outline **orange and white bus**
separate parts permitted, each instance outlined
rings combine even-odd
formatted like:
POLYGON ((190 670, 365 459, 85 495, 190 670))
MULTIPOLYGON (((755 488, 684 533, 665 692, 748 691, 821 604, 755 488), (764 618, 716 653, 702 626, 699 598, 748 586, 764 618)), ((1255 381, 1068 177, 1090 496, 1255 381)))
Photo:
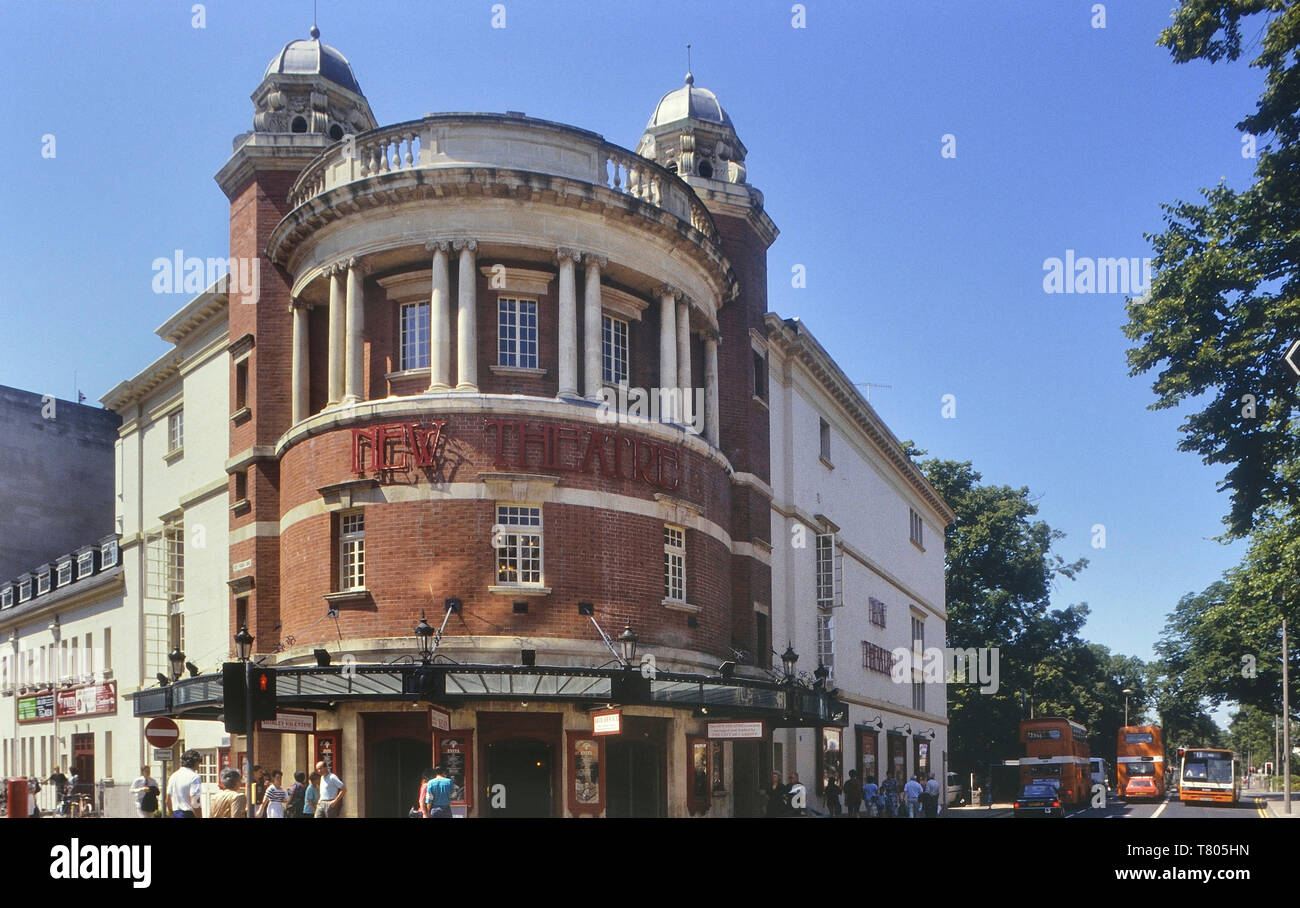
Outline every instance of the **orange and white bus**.
POLYGON ((1184 802, 1195 801, 1205 801, 1237 804, 1240 797, 1242 774, 1240 762, 1233 751, 1221 748, 1179 748, 1179 799, 1184 802))
POLYGON ((1128 726, 1120 728, 1117 737, 1117 788, 1119 797, 1128 799, 1141 798, 1163 799, 1166 791, 1164 754, 1161 730, 1158 725, 1128 726))
POLYGON ((1045 783, 1056 785, 1061 803, 1075 805, 1085 803, 1091 793, 1090 770, 1090 751, 1085 727, 1064 717, 1023 720, 1020 724, 1020 738, 1023 756, 1019 759, 1020 786, 1045 783))

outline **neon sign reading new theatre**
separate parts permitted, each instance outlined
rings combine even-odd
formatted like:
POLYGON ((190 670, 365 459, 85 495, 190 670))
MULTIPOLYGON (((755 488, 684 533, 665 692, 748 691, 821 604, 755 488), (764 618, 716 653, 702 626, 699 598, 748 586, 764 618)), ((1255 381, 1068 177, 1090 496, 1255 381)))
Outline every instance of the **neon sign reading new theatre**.
MULTIPOLYGON (((672 445, 646 440, 632 435, 583 426, 487 418, 484 422, 484 450, 493 456, 493 468, 533 468, 588 473, 643 482, 655 488, 674 490, 680 487, 682 469, 679 449, 672 445)), ((352 471, 359 475, 373 470, 379 477, 416 468, 435 469, 440 466, 446 435, 446 420, 427 422, 401 422, 352 429, 352 471)))

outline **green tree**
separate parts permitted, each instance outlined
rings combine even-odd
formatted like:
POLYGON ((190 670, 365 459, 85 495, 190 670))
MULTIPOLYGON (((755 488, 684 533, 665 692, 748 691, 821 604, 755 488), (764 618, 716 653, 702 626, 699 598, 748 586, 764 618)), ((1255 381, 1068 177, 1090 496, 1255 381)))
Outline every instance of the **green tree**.
POLYGON ((1290 341, 1300 338, 1300 189, 1300 8, 1282 0, 1183 0, 1157 43, 1169 49, 1176 62, 1235 60, 1242 54, 1242 26, 1263 18, 1263 42, 1252 65, 1265 72, 1265 87, 1255 111, 1236 125, 1258 141, 1255 182, 1243 192, 1222 185, 1202 191, 1203 203, 1179 202, 1163 206, 1166 230, 1152 237, 1155 273, 1148 296, 1129 301, 1126 335, 1138 344, 1127 354, 1132 375, 1157 369, 1154 410, 1194 401, 1201 408, 1187 416, 1179 448, 1200 454, 1205 462, 1229 467, 1222 487, 1231 493, 1226 523, 1229 536, 1243 536, 1271 513, 1292 513, 1300 502, 1300 428, 1295 417, 1295 378, 1281 362, 1290 341))
POLYGON ((1231 716, 1228 732, 1229 744, 1239 755, 1245 768, 1262 767, 1265 762, 1273 759, 1275 739, 1274 732, 1275 717, 1267 712, 1251 706, 1243 706, 1231 716))

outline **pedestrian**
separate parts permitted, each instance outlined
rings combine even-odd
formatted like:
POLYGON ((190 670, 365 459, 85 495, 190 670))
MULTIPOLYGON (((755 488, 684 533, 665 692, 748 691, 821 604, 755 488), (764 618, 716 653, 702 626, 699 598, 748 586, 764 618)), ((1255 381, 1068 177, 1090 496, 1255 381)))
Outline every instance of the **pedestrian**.
POLYGON ((279 769, 272 771, 269 775, 269 781, 259 806, 260 816, 267 818, 285 818, 285 805, 287 801, 287 791, 281 787, 282 773, 279 769))
POLYGON ((266 784, 268 780, 267 775, 260 764, 257 764, 252 766, 250 777, 253 782, 253 803, 249 806, 253 807, 252 815, 256 816, 257 811, 256 809, 262 802, 264 798, 266 784))
POLYGON ((209 818, 247 818, 247 799, 243 788, 240 770, 229 766, 220 773, 219 790, 211 797, 209 818))
POLYGON ((849 817, 854 818, 859 816, 864 793, 863 785, 859 779, 857 770, 850 770, 848 779, 844 785, 845 806, 849 817))
POLYGON ((306 773, 300 770, 294 772, 294 783, 288 788, 285 809, 285 818, 302 818, 307 815, 304 813, 306 786, 306 773))
POLYGON ((149 818, 156 818, 160 816, 159 806, 160 790, 156 783, 148 786, 141 797, 140 806, 140 810, 141 816, 149 818))
POLYGON ((341 800, 346 787, 340 778, 329 769, 324 761, 317 761, 316 770, 320 775, 320 799, 315 814, 316 818, 338 818, 341 808, 341 800))
POLYGON ((897 779, 893 773, 888 773, 882 788, 884 815, 891 818, 897 817, 899 810, 899 788, 897 779))
POLYGON ((430 814, 427 802, 427 786, 434 773, 432 769, 427 769, 422 771, 420 785, 417 794, 417 799, 414 806, 408 814, 408 818, 429 818, 430 814))
POLYGON ((804 816, 807 808, 807 798, 806 789, 799 780, 798 772, 793 772, 788 775, 789 816, 804 816))
POLYGON ((882 811, 882 807, 879 787, 876 782, 875 775, 870 775, 863 787, 864 807, 868 817, 878 817, 882 811))
POLYGON ((425 801, 429 818, 451 818, 451 797, 454 786, 453 782, 447 776, 444 768, 440 765, 433 770, 433 778, 427 783, 425 801))
POLYGON ((166 802, 168 811, 173 818, 201 818, 201 802, 202 778, 194 769, 201 764, 201 756, 197 750, 189 749, 182 754, 180 760, 180 768, 173 772, 167 786, 166 802))
POLYGON ((65 815, 68 801, 67 795, 69 780, 60 770, 59 766, 54 766, 50 775, 47 781, 54 790, 56 799, 58 800, 58 812, 65 815))
POLYGON ((909 818, 916 818, 920 816, 920 809, 919 799, 923 791, 922 787, 914 774, 905 785, 903 790, 906 802, 906 816, 909 818))
POLYGON ((940 783, 935 779, 934 774, 930 774, 925 784, 925 791, 927 796, 927 800, 925 816, 931 818, 937 817, 942 808, 940 783))
POLYGON ((321 778, 319 772, 312 772, 308 778, 308 783, 304 792, 303 817, 308 818, 315 818, 320 795, 319 783, 321 778))
POLYGON ((140 767, 140 776, 133 782, 130 792, 134 796, 138 817, 152 818, 156 810, 156 801, 153 809, 146 812, 142 803, 145 794, 150 787, 157 787, 156 781, 151 778, 150 766, 146 765, 140 767))
POLYGON ((836 774, 832 773, 827 777, 824 787, 824 796, 829 817, 842 817, 842 810, 840 798, 841 790, 836 774))
POLYGON ((772 771, 769 786, 763 791, 766 801, 765 816, 770 818, 787 816, 788 810, 788 792, 786 788, 781 782, 779 772, 772 771))

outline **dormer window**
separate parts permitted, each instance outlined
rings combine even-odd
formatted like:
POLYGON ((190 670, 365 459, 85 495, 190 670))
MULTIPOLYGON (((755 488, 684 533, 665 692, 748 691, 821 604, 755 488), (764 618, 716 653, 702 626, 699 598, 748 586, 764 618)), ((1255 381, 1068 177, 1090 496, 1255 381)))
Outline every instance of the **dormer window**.
POLYGON ((72 561, 69 559, 59 563, 57 571, 57 585, 61 587, 72 581, 72 561))
POLYGON ((32 579, 25 579, 20 582, 19 587, 19 594, 18 601, 22 603, 32 599, 32 579))
POLYGON ((49 592, 51 588, 51 571, 47 569, 38 573, 37 578, 37 594, 41 595, 49 592))
POLYGON ((3 587, 0 591, 0 607, 5 609, 10 608, 14 605, 14 588, 11 584, 3 587))
POLYGON ((81 553, 78 557, 77 562, 77 578, 82 579, 91 575, 94 571, 94 550, 93 549, 81 553))
POLYGON ((105 569, 115 566, 118 561, 118 543, 115 538, 105 542, 101 546, 101 567, 105 569))

